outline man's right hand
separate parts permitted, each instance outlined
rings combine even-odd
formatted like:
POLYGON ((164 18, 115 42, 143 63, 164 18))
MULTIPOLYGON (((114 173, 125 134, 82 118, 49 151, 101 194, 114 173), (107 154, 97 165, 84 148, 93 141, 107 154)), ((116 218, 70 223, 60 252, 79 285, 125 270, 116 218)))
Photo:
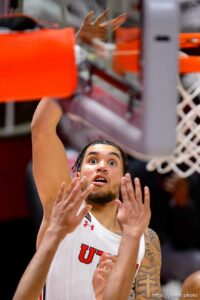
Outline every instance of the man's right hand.
POLYGON ((84 178, 80 180, 76 176, 72 181, 69 187, 65 193, 65 188, 66 184, 63 182, 60 187, 56 200, 53 206, 52 212, 48 229, 47 230, 57 234, 56 235, 60 240, 64 238, 66 234, 67 234, 75 230, 82 220, 84 216, 88 213, 91 208, 91 205, 85 205, 82 209, 81 206, 93 189, 92 183, 85 191, 81 191, 84 184, 85 179, 84 178))
POLYGON ((85 17, 83 23, 80 28, 76 36, 79 39, 85 40, 83 41, 90 43, 92 39, 97 38, 101 40, 105 40, 108 38, 108 34, 109 30, 114 31, 124 23, 127 17, 126 14, 122 14, 113 19, 105 21, 104 21, 107 16, 108 18, 109 10, 107 9, 95 20, 93 20, 94 12, 95 11, 90 11, 85 17))

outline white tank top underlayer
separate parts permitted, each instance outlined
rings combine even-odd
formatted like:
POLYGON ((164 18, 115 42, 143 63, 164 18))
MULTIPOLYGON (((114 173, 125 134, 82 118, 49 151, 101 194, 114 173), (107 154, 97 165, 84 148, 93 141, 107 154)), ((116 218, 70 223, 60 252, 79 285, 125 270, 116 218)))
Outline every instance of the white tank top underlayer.
MULTIPOLYGON (((100 224, 92 214, 88 214, 74 232, 66 236, 61 243, 52 262, 48 275, 46 285, 45 300, 95 300, 94 290, 92 284, 92 279, 94 271, 99 262, 100 257, 103 252, 107 252, 114 255, 118 255, 118 248, 122 237, 110 231, 100 224)), ((145 248, 144 236, 142 236, 140 240, 140 244, 137 261, 137 272, 144 256, 145 248)), ((134 299, 134 296, 130 296, 130 299, 134 299)))

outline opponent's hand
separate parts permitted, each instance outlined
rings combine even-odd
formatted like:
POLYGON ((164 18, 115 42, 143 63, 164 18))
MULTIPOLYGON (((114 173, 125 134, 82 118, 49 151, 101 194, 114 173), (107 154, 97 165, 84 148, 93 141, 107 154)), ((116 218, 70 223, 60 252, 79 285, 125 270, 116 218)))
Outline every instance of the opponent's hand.
POLYGON ((108 15, 109 11, 107 8, 96 20, 93 21, 93 19, 94 11, 90 11, 85 17, 83 23, 80 28, 76 36, 79 39, 81 39, 87 42, 91 42, 92 39, 97 38, 105 41, 108 36, 108 30, 112 30, 113 31, 117 29, 125 21, 127 17, 126 14, 119 15, 119 16, 114 19, 113 19, 103 22, 108 15))
POLYGON ((132 182, 130 174, 126 174, 121 180, 121 191, 123 203, 119 200, 115 200, 118 205, 118 211, 117 218, 121 227, 122 233, 127 234, 134 236, 140 236, 144 233, 147 228, 149 224, 151 215, 150 206, 150 193, 148 187, 144 187, 144 203, 142 197, 142 192, 140 182, 138 178, 135 178, 134 182, 135 184, 135 191, 133 188, 132 182))
POLYGON ((75 230, 75 229, 80 223, 83 218, 88 212, 91 208, 91 205, 86 205, 80 210, 81 205, 83 202, 93 190, 93 183, 84 191, 81 190, 84 185, 85 178, 82 179, 74 178, 71 184, 65 193, 65 183, 62 183, 58 193, 58 195, 53 207, 51 216, 50 220, 49 229, 54 231, 61 240, 65 235, 75 230))
POLYGON ((114 265, 116 261, 116 257, 112 255, 105 252, 101 256, 99 264, 96 269, 93 276, 93 281, 92 281, 95 294, 96 300, 102 300, 104 291, 110 275, 112 271, 114 265))

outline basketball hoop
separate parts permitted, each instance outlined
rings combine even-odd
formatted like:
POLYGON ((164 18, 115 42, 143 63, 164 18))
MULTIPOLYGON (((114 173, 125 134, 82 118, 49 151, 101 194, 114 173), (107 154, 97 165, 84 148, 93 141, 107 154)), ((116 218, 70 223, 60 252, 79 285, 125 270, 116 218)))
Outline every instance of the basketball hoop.
MULTIPOLYGON (((180 98, 177 107, 177 115, 178 121, 176 129, 176 147, 174 151, 170 156, 161 158, 157 157, 150 160, 147 165, 147 169, 151 171, 156 169, 160 173, 166 173, 170 171, 173 171, 181 177, 187 177, 196 172, 200 173, 200 56, 190 55, 180 52, 180 74, 177 79, 177 86, 180 98)), ((191 33, 189 34, 182 34, 180 37, 180 46, 182 50, 186 49, 190 52, 191 49, 200 48, 200 34, 196 33, 191 33)))
POLYGON ((187 177, 196 172, 200 173, 200 73, 192 73, 192 74, 183 76, 181 79, 180 75, 177 80, 177 86, 180 96, 180 100, 177 106, 177 110, 178 122, 176 129, 176 137, 177 135, 176 147, 174 151, 170 156, 161 158, 157 157, 150 160, 147 165, 147 169, 151 171, 156 169, 159 173, 166 173, 170 171, 174 171, 176 173, 181 177, 187 177))
MULTIPOLYGON (((179 71, 180 73, 177 78, 177 87, 179 94, 179 101, 177 107, 177 119, 178 121, 176 129, 176 146, 174 152, 169 156, 161 156, 155 157, 149 160, 146 168, 150 171, 156 170, 162 174, 173 171, 181 177, 187 177, 196 172, 200 173, 200 58, 199 54, 200 44, 200 33, 181 33, 179 36, 179 44, 181 50, 179 54, 179 71)), ((133 36, 133 40, 126 42, 119 42, 117 45, 114 59, 115 65, 115 70, 121 74, 128 72, 138 73, 140 70, 140 65, 138 62, 140 47, 139 34, 133 36), (130 48, 132 52, 130 55, 130 48), (125 58, 125 53, 127 54, 125 58)))

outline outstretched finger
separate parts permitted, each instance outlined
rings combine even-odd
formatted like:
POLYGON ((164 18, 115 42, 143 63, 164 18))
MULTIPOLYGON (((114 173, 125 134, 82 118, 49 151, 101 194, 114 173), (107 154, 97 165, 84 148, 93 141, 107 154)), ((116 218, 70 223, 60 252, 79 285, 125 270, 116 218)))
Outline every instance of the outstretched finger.
POLYGON ((71 184, 70 185, 65 194, 65 202, 67 198, 68 200, 70 199, 68 199, 70 195, 74 189, 77 184, 77 182, 79 182, 80 181, 78 177, 74 177, 72 180, 71 184))
POLYGON ((80 181, 80 178, 76 177, 74 178, 72 183, 65 196, 67 202, 69 203, 75 200, 75 198, 79 197, 79 192, 80 194, 81 190, 85 183, 86 177, 85 175, 80 181))
POLYGON ((150 191, 148 187, 146 185, 144 188, 144 206, 148 209, 150 210, 150 191))
POLYGON ((139 208, 140 207, 142 206, 142 193, 141 186, 139 178, 135 178, 134 180, 135 186, 135 200, 139 208))
POLYGON ((61 201, 63 198, 66 185, 66 182, 62 182, 62 183, 59 189, 56 201, 55 203, 57 203, 61 202, 61 201))
POLYGON ((77 218, 78 225, 79 223, 80 225, 80 223, 84 217, 86 215, 87 215, 88 212, 92 209, 92 205, 85 205, 87 206, 83 207, 79 213, 76 218, 77 218))
POLYGON ((90 11, 85 17, 84 19, 84 23, 91 23, 94 15, 94 11, 90 11))
POLYGON ((95 25, 100 25, 104 19, 108 16, 109 12, 109 9, 107 9, 98 17, 97 18, 93 23, 95 25))
POLYGON ((114 29, 116 29, 120 26, 126 21, 127 17, 127 15, 125 14, 121 14, 123 15, 119 15, 117 18, 113 19, 112 25, 114 29))
POLYGON ((84 176, 80 179, 80 184, 82 189, 83 188, 85 184, 86 180, 86 176, 84 176))
POLYGON ((91 183, 83 193, 80 189, 79 191, 75 197, 73 203, 73 210, 74 210, 78 211, 82 204, 87 198, 89 195, 93 190, 94 189, 94 185, 92 184, 91 183))
POLYGON ((101 22, 101 27, 106 27, 108 29, 110 27, 115 30, 116 29, 124 23, 127 18, 127 15, 125 14, 121 14, 123 15, 120 15, 114 19, 109 20, 102 23, 101 22))
POLYGON ((127 193, 129 200, 129 201, 134 202, 135 202, 135 192, 133 186, 131 175, 128 172, 125 177, 125 181, 126 185, 127 193))
POLYGON ((124 204, 128 202, 129 202, 127 191, 125 179, 125 177, 122 177, 121 180, 121 193, 123 201, 124 204))
POLYGON ((82 192, 81 197, 83 200, 86 200, 88 196, 93 190, 94 189, 94 185, 92 182, 86 189, 86 190, 82 192))

